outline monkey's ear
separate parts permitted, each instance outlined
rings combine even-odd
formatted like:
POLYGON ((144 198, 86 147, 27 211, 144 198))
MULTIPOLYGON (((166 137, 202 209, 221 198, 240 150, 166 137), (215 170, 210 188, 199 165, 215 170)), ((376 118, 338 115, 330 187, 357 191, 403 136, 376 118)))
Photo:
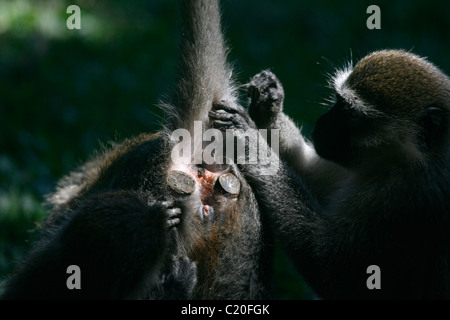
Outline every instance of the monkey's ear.
POLYGON ((443 126, 444 122, 444 113, 442 109, 434 105, 427 108, 425 113, 422 117, 419 122, 423 129, 423 134, 424 142, 428 150, 431 150, 439 140, 440 134, 444 128, 443 126))

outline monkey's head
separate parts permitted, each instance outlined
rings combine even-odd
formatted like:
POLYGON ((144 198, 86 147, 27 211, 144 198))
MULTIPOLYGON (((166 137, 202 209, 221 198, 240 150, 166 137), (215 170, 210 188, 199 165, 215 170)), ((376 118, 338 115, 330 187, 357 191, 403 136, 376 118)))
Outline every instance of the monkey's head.
POLYGON ((450 79, 436 67, 424 59, 401 50, 386 50, 372 53, 364 58, 352 68, 337 72, 331 83, 335 91, 335 102, 331 109, 317 121, 313 134, 315 148, 319 156, 353 169, 361 164, 393 163, 402 165, 426 160, 427 155, 443 155, 447 152, 450 104, 450 79))

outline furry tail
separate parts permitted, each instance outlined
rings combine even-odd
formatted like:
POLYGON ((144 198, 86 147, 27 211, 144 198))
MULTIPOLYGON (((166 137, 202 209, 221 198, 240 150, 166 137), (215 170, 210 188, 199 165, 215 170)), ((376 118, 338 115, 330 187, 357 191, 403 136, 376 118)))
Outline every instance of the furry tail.
POLYGON ((172 130, 179 128, 191 129, 194 120, 207 121, 209 111, 214 101, 227 100, 236 101, 235 88, 231 80, 232 72, 227 63, 227 52, 222 33, 220 19, 220 10, 218 0, 181 0, 182 28, 181 54, 176 91, 173 96, 172 105, 167 112, 166 128, 172 130))

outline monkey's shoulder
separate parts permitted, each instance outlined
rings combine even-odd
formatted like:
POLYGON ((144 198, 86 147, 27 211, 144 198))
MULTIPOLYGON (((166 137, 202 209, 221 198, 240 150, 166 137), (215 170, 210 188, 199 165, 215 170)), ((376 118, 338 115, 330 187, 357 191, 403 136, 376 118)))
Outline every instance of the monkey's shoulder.
POLYGON ((137 191, 148 190, 152 187, 150 182, 157 182, 162 180, 162 176, 157 178, 158 173, 162 174, 166 161, 164 156, 165 142, 161 133, 150 134, 144 133, 132 138, 127 139, 119 143, 110 143, 110 147, 104 147, 87 162, 64 177, 59 181, 55 192, 47 196, 46 203, 47 207, 51 213, 49 218, 59 220, 62 216, 64 221, 70 214, 85 198, 98 193, 124 190, 137 191))
POLYGON ((90 188, 98 190, 109 189, 128 189, 132 190, 139 189, 147 189, 146 182, 148 180, 155 182, 159 181, 167 164, 167 157, 168 145, 160 132, 156 134, 142 134, 134 138, 126 140, 109 151, 104 154, 98 165, 98 175, 91 183, 90 188))

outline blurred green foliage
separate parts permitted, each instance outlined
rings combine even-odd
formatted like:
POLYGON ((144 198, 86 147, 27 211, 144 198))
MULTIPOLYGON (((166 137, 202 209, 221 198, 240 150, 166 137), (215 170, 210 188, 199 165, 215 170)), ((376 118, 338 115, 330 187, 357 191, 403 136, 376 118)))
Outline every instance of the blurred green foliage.
MULTIPOLYGON (((146 131, 158 131, 162 115, 155 105, 171 92, 174 83, 179 33, 177 0, 140 0, 118 1, 80 0, 71 2, 60 0, 0 0, 0 280, 12 269, 15 261, 21 258, 36 235, 36 227, 45 215, 42 203, 46 194, 52 191, 57 180, 87 159, 102 141, 117 140, 146 131), (66 7, 76 3, 81 9, 81 30, 67 30, 66 25, 66 7)), ((316 118, 326 110, 320 103, 330 94, 326 81, 333 68, 362 57, 370 51, 385 48, 403 48, 427 57, 445 71, 450 72, 449 50, 450 2, 417 0, 389 1, 349 1, 249 0, 245 1, 229 0, 223 2, 224 29, 231 49, 230 58, 235 67, 237 80, 243 84, 263 68, 269 68, 276 73, 284 84, 286 93, 285 109, 309 134, 316 118), (381 7, 381 30, 367 30, 366 25, 366 9, 372 3, 381 7)), ((277 250, 275 268, 275 289, 277 298, 311 298, 311 293, 296 274, 283 252, 277 250)))

